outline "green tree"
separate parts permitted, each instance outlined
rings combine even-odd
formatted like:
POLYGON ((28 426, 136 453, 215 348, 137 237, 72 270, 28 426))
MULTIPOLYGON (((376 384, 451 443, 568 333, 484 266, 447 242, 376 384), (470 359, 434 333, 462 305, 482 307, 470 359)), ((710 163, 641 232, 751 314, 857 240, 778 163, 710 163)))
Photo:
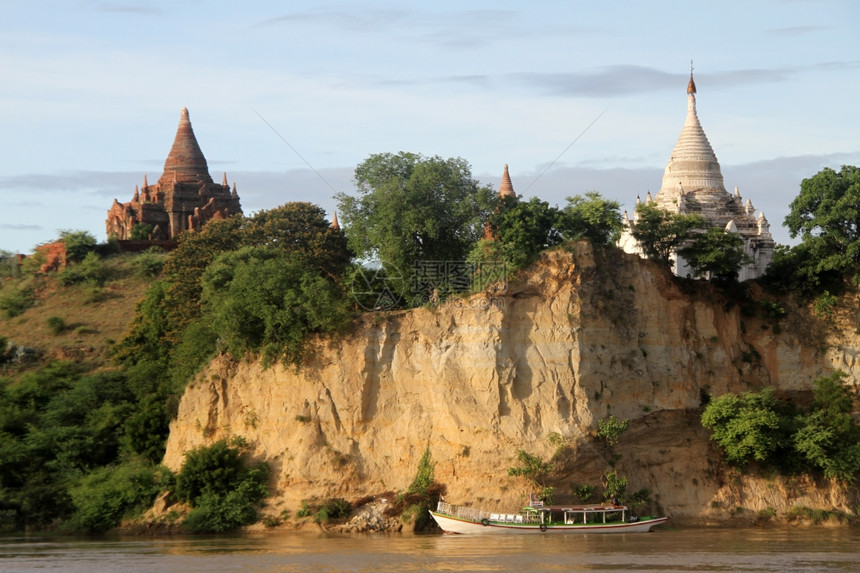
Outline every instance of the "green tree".
POLYGON ((790 211, 784 222, 792 238, 800 237, 810 256, 807 263, 813 265, 818 272, 832 272, 843 273, 849 270, 855 270, 860 260, 860 168, 844 165, 838 173, 827 167, 814 176, 802 181, 800 194, 790 203, 790 211))
POLYGON ((285 363, 300 364, 308 337, 313 333, 333 333, 344 327, 351 316, 347 298, 333 281, 294 259, 281 250, 264 247, 246 247, 222 256, 207 270, 203 278, 204 296, 213 330, 218 333, 234 356, 241 356, 247 351, 262 351, 265 361, 273 361, 283 356, 285 363))
POLYGON ((693 236, 694 229, 705 228, 705 220, 700 216, 675 214, 660 208, 652 203, 640 203, 637 207, 638 218, 632 230, 632 235, 639 243, 648 258, 667 265, 672 264, 672 256, 674 251, 693 236))
POLYGON ((154 228, 153 224, 144 223, 140 223, 133 226, 131 233, 131 240, 149 240, 154 228))
POLYGON ((36 529, 50 526, 75 512, 71 489, 80 477, 101 466, 116 462, 121 449, 124 422, 134 407, 124 374, 117 372, 84 375, 81 365, 55 362, 14 379, 0 379, 0 503, 18 510, 20 525, 36 529))
POLYGON ((801 242, 793 247, 777 246, 773 261, 766 270, 765 281, 769 288, 779 292, 798 293, 806 296, 813 295, 825 288, 837 292, 843 288, 845 276, 851 274, 858 276, 860 253, 860 168, 844 165, 839 172, 826 168, 814 176, 802 181, 800 193, 790 205, 790 211, 784 222, 792 238, 800 236, 801 242))
POLYGON ((321 207, 305 202, 292 202, 273 209, 256 212, 247 222, 243 230, 242 246, 257 246, 281 250, 307 266, 317 268, 332 277, 340 277, 352 259, 352 254, 348 247, 346 238, 340 230, 332 228, 321 207))
POLYGON ((182 332, 187 325, 201 315, 202 276, 207 267, 221 254, 239 248, 242 244, 242 231, 245 220, 239 215, 227 219, 209 221, 200 232, 187 232, 180 235, 178 247, 168 255, 163 265, 162 272, 165 287, 158 314, 163 323, 161 342, 166 352, 178 342, 182 332))
POLYGON ((696 277, 707 276, 725 281, 736 281, 741 266, 750 263, 751 259, 744 251, 743 239, 739 234, 730 232, 718 227, 711 227, 706 232, 694 235, 689 244, 679 248, 678 252, 690 266, 696 277))
POLYGON ((787 405, 776 398, 772 388, 768 387, 758 392, 745 392, 741 395, 727 394, 712 400, 705 409, 701 419, 704 426, 712 431, 711 439, 719 445, 724 453, 728 462, 734 465, 743 466, 753 460, 764 463, 771 462, 778 458, 777 453, 790 450, 794 423, 792 414, 788 409, 787 405))
POLYGON ((588 191, 584 197, 579 195, 567 198, 567 204, 561 212, 559 220, 559 229, 566 240, 588 239, 594 246, 613 246, 620 236, 623 224, 621 215, 619 211, 620 205, 617 201, 606 200, 597 191, 588 191))
POLYGON ((503 261, 511 266, 511 271, 520 268, 532 261, 544 250, 560 243, 562 234, 558 231, 559 210, 545 202, 535 197, 526 202, 509 197, 503 197, 499 202, 496 210, 487 220, 493 238, 477 243, 468 257, 474 261, 503 261))
POLYGON ((480 239, 484 223, 495 205, 495 198, 490 188, 481 185, 472 177, 469 163, 459 158, 424 157, 418 154, 401 152, 397 154, 385 153, 372 155, 354 169, 358 196, 339 193, 336 197, 350 246, 359 257, 378 260, 391 276, 409 276, 414 265, 420 261, 462 261, 476 241, 480 239))

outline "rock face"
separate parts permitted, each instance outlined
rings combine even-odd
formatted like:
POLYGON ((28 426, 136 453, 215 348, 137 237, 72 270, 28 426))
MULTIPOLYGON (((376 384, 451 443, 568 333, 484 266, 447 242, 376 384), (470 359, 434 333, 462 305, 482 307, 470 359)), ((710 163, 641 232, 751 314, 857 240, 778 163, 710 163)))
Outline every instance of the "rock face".
POLYGON ((259 361, 217 359, 188 387, 171 428, 164 464, 178 471, 188 449, 233 435, 246 437, 255 455, 272 465, 272 507, 297 509, 303 500, 337 497, 351 499, 409 487, 426 447, 435 463, 435 479, 447 486, 447 500, 503 510, 519 507, 531 487, 521 478, 507 476, 519 449, 549 460, 563 437, 566 446, 556 460, 552 480, 560 499, 569 497, 575 484, 599 484, 613 454, 592 439, 598 421, 610 414, 632 420, 615 451, 620 457, 615 469, 629 478, 629 490, 647 487, 653 492, 654 510, 678 518, 715 518, 772 507, 783 512, 795 503, 852 509, 856 501, 839 488, 813 484, 772 487, 744 477, 728 482, 699 419, 704 398, 771 385, 787 396, 808 397, 811 379, 836 367, 847 371, 856 385, 858 338, 853 329, 827 329, 801 309, 790 308, 779 324, 763 314, 749 316, 708 283, 683 282, 655 264, 614 250, 596 253, 584 242, 571 251, 548 252, 529 272, 497 293, 484 293, 433 308, 362 316, 350 336, 316 344, 301 369, 262 366, 259 361), (757 487, 773 495, 756 495, 757 487))

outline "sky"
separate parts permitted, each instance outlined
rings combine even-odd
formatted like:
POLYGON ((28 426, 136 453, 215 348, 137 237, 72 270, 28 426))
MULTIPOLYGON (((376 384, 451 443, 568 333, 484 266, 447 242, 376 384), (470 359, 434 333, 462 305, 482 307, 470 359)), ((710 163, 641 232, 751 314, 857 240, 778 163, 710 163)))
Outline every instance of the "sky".
POLYGON ((637 195, 656 192, 687 113, 686 87, 693 61, 699 118, 719 160, 728 191, 735 188, 769 219, 777 243, 795 243, 781 225, 802 181, 829 166, 860 165, 860 3, 854 0, 512 1, 355 2, 151 0, 1 0, 0 5, 0 250, 26 253, 65 230, 86 230, 104 242, 106 213, 113 201, 130 202, 136 184, 159 179, 184 106, 215 181, 235 182, 246 215, 291 201, 310 201, 333 213, 336 192, 354 193, 353 169, 372 154, 402 151, 467 159, 475 179, 497 188, 506 163, 517 194, 564 206, 567 197, 595 190, 632 213, 637 195))

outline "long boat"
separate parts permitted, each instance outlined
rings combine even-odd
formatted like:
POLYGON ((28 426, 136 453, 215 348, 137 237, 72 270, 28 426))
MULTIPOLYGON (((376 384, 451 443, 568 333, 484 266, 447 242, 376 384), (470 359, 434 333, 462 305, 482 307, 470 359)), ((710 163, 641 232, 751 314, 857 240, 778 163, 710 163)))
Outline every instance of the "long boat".
POLYGON ((613 533, 648 532, 655 526, 667 521, 668 517, 647 517, 639 518, 632 515, 628 507, 621 505, 556 505, 544 506, 530 499, 531 505, 514 514, 493 513, 474 508, 453 505, 443 501, 439 502, 436 511, 430 510, 430 514, 442 530, 447 533, 466 534, 578 533, 613 533))

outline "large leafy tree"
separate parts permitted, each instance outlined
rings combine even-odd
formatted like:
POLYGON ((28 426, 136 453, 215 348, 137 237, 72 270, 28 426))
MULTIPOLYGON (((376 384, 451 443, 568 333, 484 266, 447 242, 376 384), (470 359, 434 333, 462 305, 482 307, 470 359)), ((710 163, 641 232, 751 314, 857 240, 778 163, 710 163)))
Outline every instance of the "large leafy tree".
POLYGON ((850 272, 856 272, 860 263, 860 167, 843 166, 839 172, 827 167, 814 176, 802 181, 800 193, 790 205, 790 211, 784 222, 792 238, 801 237, 801 243, 792 249, 795 253, 790 262, 795 279, 808 286, 814 286, 850 272))
POLYGON ((711 277, 727 281, 732 281, 736 280, 741 265, 748 263, 751 259, 744 251, 743 239, 739 234, 726 231, 718 227, 712 227, 705 232, 695 236, 689 244, 679 249, 679 253, 687 262, 693 270, 696 276, 708 275, 711 277))
POLYGON ((220 254, 239 248, 242 243, 242 228, 245 220, 240 216, 235 216, 228 219, 211 221, 205 225, 201 231, 184 233, 180 236, 178 248, 166 258, 163 268, 163 279, 166 285, 162 307, 166 322, 163 342, 177 343, 183 329, 192 321, 198 318, 201 312, 200 298, 202 291, 200 278, 205 270, 220 254))
POLYGON ((693 236, 693 232, 706 226, 704 219, 700 216, 676 214, 660 208, 651 203, 642 203, 637 206, 638 219, 632 230, 632 235, 639 243, 648 258, 668 265, 672 263, 672 256, 674 251, 693 236))
POLYGON ((559 219, 559 228, 566 240, 588 239, 594 246, 606 246, 613 245, 619 238, 623 225, 618 202, 605 199, 596 191, 589 191, 583 196, 567 197, 567 204, 561 212, 559 219))
POLYGON ((359 257, 378 260, 390 274, 408 275, 415 264, 424 261, 462 261, 474 243, 480 239, 483 225, 495 205, 495 197, 490 188, 481 185, 472 177, 469 164, 460 158, 425 157, 419 154, 401 152, 396 154, 386 153, 372 155, 356 167, 354 179, 358 192, 356 196, 340 193, 336 196, 341 217, 351 247, 359 257))

